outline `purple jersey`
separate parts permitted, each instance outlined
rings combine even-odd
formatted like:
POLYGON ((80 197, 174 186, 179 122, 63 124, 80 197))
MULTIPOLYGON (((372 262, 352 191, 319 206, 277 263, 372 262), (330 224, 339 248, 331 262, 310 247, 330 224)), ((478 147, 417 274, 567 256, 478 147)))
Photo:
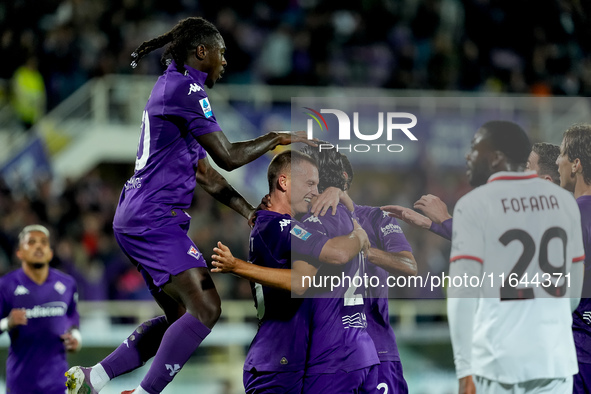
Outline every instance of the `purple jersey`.
POLYGON ((206 157, 206 153, 195 138, 208 133, 220 131, 203 86, 207 74, 185 65, 186 71, 179 72, 174 60, 156 83, 144 110, 134 176, 127 181, 121 194, 114 220, 114 230, 125 233, 140 233, 148 228, 156 228, 189 220, 188 216, 181 210, 189 208, 196 185, 196 172, 198 161, 206 157))
MULTIPOLYGON (((336 266, 327 264, 321 265, 316 275, 317 278, 337 276, 351 278, 351 282, 337 288, 330 294, 323 294, 326 298, 309 298, 305 300, 310 306, 312 319, 307 373, 313 374, 324 373, 334 373, 338 371, 348 372, 368 367, 379 363, 376 350, 373 342, 366 329, 367 325, 364 302, 365 286, 356 287, 353 283, 353 278, 357 276, 363 277, 365 265, 364 258, 360 256, 355 258, 343 266, 336 266)), ((307 214, 302 222, 307 228, 325 232, 329 238, 348 234, 354 229, 351 214, 343 205, 339 204, 336 215, 328 215, 318 218, 307 214)))
POLYGON ((11 342, 7 362, 7 392, 14 394, 63 394, 65 390, 65 373, 68 368, 65 348, 60 336, 73 327, 79 327, 79 316, 76 308, 77 298, 76 283, 72 277, 50 267, 48 279, 41 285, 36 284, 20 269, 11 272, 0 278, 0 318, 6 318, 13 308, 26 308, 27 325, 18 326, 9 331, 11 342))
POLYGON ((582 230, 585 253, 585 271, 584 282, 581 301, 577 308, 573 314, 573 332, 577 354, 578 363, 591 363, 591 298, 587 298, 591 292, 591 196, 584 195, 578 198, 577 201, 581 215, 582 230))
MULTIPOLYGON (((292 298, 291 293, 286 291, 256 284, 251 284, 259 321, 259 329, 251 345, 245 361, 244 370, 248 371, 252 370, 270 372, 303 371, 305 367, 309 336, 309 314, 302 299, 292 298)), ((326 236, 308 228, 290 217, 291 216, 268 211, 259 211, 250 238, 250 248, 249 261, 254 264, 271 268, 291 269, 292 251, 299 255, 307 255, 317 261, 324 244, 329 240, 326 236)))
MULTIPOLYGON (((367 234, 372 247, 388 252, 399 252, 406 251, 413 252, 395 218, 388 216, 388 213, 374 207, 356 205, 354 215, 367 234)), ((366 299, 368 310, 367 318, 368 322, 367 330, 375 344, 380 361, 400 361, 394 333, 389 321, 388 298, 388 286, 369 289, 370 298, 366 299)), ((367 264, 366 271, 368 277, 374 276, 380 278, 378 283, 386 283, 389 275, 387 271, 373 264, 367 264)))

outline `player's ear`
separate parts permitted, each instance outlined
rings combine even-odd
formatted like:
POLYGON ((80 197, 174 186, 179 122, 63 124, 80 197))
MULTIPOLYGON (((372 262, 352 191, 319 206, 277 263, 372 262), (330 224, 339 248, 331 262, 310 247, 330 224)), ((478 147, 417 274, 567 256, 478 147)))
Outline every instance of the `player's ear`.
POLYGON ((280 174, 277 181, 277 189, 283 192, 287 191, 287 186, 289 181, 287 176, 283 174, 280 174))
POLYGON ((196 47, 195 56, 198 60, 204 60, 207 55, 207 48, 202 44, 201 44, 196 47))
POLYGON ((500 166, 506 166, 506 158, 505 154, 500 151, 497 150, 493 152, 491 164, 492 168, 497 168, 500 166))
POLYGON ((582 167, 580 159, 576 158, 573 162, 572 167, 572 172, 575 173, 582 172, 582 167))

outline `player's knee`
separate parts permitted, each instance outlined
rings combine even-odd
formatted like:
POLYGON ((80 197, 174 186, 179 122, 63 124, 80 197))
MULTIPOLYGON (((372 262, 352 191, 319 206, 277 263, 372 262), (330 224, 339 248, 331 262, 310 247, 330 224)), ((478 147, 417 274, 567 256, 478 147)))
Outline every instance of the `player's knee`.
POLYGON ((215 325, 219 318, 221 314, 221 303, 217 302, 210 303, 203 303, 189 311, 194 316, 202 322, 207 327, 211 328, 215 325))

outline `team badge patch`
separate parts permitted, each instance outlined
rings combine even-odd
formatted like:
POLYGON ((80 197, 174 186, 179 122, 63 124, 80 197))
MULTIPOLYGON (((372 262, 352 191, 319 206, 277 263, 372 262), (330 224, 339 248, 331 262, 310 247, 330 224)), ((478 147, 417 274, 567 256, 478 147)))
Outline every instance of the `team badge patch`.
POLYGON ((296 225, 291 229, 290 233, 297 237, 297 238, 301 239, 305 241, 311 236, 311 233, 308 232, 297 225, 296 225))
POLYGON ((192 256, 197 259, 200 259, 201 255, 201 253, 193 246, 191 246, 188 251, 187 254, 192 256))
POLYGON ((66 289, 66 286, 61 282, 59 281, 55 283, 54 288, 60 295, 63 295, 65 293, 66 289))
POLYGON ((213 116, 212 110, 210 104, 208 100, 208 98, 204 98, 200 100, 199 101, 203 111, 206 118, 213 116))

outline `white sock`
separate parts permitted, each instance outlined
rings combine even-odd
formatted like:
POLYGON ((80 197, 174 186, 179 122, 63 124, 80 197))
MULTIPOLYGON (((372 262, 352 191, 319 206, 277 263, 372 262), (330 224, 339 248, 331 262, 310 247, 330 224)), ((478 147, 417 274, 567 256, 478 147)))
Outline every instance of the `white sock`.
POLYGON ((103 366, 99 363, 91 368, 90 377, 90 382, 96 391, 100 391, 110 380, 110 379, 105 370, 103 366))
POLYGON ((134 394, 149 394, 148 392, 141 387, 141 385, 139 385, 135 390, 133 393, 134 394))

